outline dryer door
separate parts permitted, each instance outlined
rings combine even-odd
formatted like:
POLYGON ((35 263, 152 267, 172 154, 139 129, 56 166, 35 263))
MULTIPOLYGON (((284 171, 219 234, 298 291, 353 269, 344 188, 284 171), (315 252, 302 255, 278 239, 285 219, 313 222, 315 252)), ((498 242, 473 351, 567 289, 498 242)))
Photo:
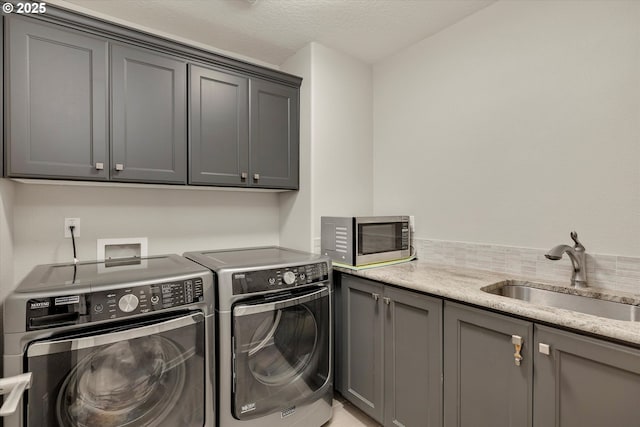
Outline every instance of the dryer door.
POLYGON ((200 427, 204 426, 204 400, 205 356, 204 342, 205 318, 201 313, 197 313, 149 323, 76 336, 69 336, 33 343, 27 349, 26 363, 35 376, 28 394, 27 426, 96 427, 173 427, 177 426, 200 427))
POLYGON ((298 403, 307 400, 330 381, 330 293, 327 287, 315 288, 281 295, 277 300, 265 298, 235 305, 233 309, 234 395, 232 412, 237 419, 247 419, 278 411, 285 413, 298 403))

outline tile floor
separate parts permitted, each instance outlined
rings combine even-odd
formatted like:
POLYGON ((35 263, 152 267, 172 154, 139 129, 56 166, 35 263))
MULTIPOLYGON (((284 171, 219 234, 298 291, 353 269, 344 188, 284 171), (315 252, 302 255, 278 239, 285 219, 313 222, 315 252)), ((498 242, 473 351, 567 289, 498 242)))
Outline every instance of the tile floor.
POLYGON ((380 425, 374 421, 354 406, 339 395, 336 395, 333 404, 333 416, 331 420, 321 427, 380 427, 380 425))

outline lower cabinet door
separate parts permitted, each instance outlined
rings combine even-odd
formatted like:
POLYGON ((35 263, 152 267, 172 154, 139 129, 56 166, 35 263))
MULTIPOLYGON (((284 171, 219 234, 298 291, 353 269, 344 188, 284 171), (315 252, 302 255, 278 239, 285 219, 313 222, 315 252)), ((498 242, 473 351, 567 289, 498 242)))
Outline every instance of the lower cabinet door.
POLYGON ((445 302, 444 315, 444 427, 530 427, 532 423, 532 382, 533 368, 532 351, 533 323, 458 304, 445 302), (522 343, 519 353, 522 358, 517 365, 516 361, 514 341, 522 343))
POLYGON ((376 421, 383 423, 383 327, 382 304, 383 284, 351 276, 344 275, 341 282, 343 315, 342 320, 342 384, 340 388, 344 397, 376 421))
POLYGON ((543 326, 536 325, 535 367, 534 382, 534 427, 569 427, 640 426, 640 350, 543 326))
POLYGON ((442 427, 442 300, 387 286, 383 298, 385 325, 385 388, 384 397, 385 405, 384 426, 423 427, 442 427))

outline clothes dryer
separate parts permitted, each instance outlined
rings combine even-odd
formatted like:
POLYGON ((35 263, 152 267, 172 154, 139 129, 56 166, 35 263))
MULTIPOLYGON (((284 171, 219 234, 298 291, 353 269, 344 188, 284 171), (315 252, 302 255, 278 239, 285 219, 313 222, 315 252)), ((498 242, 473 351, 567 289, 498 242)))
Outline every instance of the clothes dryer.
POLYGON ((332 296, 331 261, 326 257, 279 247, 264 247, 217 251, 191 252, 183 255, 213 270, 217 296, 217 319, 219 330, 217 345, 219 381, 217 390, 219 427, 319 427, 332 417, 333 380, 332 369, 332 296))

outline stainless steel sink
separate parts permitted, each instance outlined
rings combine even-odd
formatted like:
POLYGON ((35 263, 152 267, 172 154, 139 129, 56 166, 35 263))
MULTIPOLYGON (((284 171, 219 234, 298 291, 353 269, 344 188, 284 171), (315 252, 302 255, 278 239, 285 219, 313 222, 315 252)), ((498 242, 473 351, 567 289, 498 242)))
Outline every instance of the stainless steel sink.
POLYGON ((572 288, 565 288, 513 280, 508 280, 482 288, 484 292, 529 302, 536 305, 560 308, 616 320, 631 321, 640 321, 640 306, 628 303, 606 300, 604 294, 572 288))

